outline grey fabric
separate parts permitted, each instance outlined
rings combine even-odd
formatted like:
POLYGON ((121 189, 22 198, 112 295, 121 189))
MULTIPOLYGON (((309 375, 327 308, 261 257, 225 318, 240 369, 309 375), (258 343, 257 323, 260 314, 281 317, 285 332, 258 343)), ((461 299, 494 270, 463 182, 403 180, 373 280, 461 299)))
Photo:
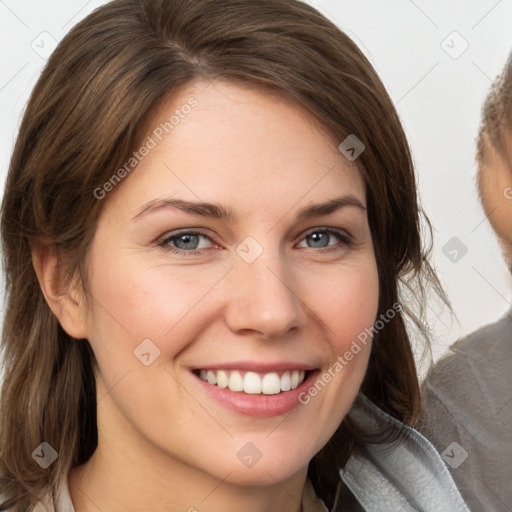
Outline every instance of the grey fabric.
POLYGON ((441 453, 446 450, 445 457, 449 464, 451 473, 470 509, 475 512, 512 512, 512 318, 510 312, 506 317, 477 331, 451 346, 448 352, 429 373, 423 385, 425 412, 420 429, 433 443, 441 453))
POLYGON ((363 396, 360 396, 349 413, 352 421, 367 432, 381 430, 386 427, 392 437, 388 443, 367 443, 365 454, 353 454, 340 474, 342 479, 357 499, 365 512, 411 512, 415 511, 428 512, 468 512, 468 509, 460 495, 441 457, 430 442, 417 431, 402 424, 378 408, 363 396))

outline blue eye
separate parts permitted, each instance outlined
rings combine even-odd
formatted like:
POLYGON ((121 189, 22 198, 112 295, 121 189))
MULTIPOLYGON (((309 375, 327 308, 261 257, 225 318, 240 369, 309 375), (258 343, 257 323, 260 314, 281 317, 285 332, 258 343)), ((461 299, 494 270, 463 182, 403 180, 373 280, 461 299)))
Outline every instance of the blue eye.
POLYGON ((199 232, 183 232, 168 237, 161 241, 159 245, 170 251, 181 254, 200 254, 200 250, 208 247, 207 243, 202 242, 203 238, 211 243, 210 238, 199 232))
MULTIPOLYGON (((182 256, 197 255, 201 255, 205 249, 211 248, 214 244, 210 237, 201 232, 193 231, 184 231, 164 238, 158 244, 163 249, 182 256)), ((319 249, 319 252, 333 250, 338 250, 352 245, 352 238, 344 231, 331 228, 315 228, 303 237, 298 247, 313 249, 319 249)))
POLYGON ((331 243, 333 239, 336 240, 346 246, 351 244, 351 239, 345 232, 332 229, 322 229, 316 228, 315 230, 311 231, 305 236, 303 240, 306 241, 308 248, 314 248, 321 249, 333 247, 338 244, 335 242, 331 243))

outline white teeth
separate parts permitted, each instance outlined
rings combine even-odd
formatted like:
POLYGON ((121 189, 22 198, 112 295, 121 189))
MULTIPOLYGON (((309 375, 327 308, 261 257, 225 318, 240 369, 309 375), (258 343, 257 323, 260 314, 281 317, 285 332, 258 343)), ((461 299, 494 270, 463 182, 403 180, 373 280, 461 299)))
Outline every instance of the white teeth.
POLYGON ((281 392, 281 381, 277 373, 271 373, 265 374, 261 382, 261 389, 263 394, 270 395, 277 394, 281 392))
POLYGON ((262 390, 261 380, 258 374, 253 372, 247 372, 244 378, 244 392, 250 394, 261 394, 262 390))
POLYGON ((225 371, 221 370, 217 371, 216 378, 216 385, 223 389, 227 387, 228 387, 228 377, 225 371))
POLYGON ((215 385, 223 389, 227 388, 232 391, 239 392, 244 392, 248 394, 255 394, 274 395, 297 388, 304 381, 305 375, 305 371, 286 371, 280 377, 277 372, 273 372, 265 374, 259 374, 255 372, 246 372, 244 376, 238 371, 216 370, 200 370, 199 377, 210 384, 215 385))
POLYGON ((298 386, 299 382, 299 372, 292 372, 291 377, 291 385, 292 389, 294 389, 298 386))
POLYGON ((233 371, 230 375, 228 382, 228 388, 232 391, 242 391, 244 386, 242 377, 238 371, 233 371))
POLYGON ((280 387, 282 391, 289 391, 291 388, 291 379, 290 374, 289 372, 285 372, 282 376, 281 378, 280 387))

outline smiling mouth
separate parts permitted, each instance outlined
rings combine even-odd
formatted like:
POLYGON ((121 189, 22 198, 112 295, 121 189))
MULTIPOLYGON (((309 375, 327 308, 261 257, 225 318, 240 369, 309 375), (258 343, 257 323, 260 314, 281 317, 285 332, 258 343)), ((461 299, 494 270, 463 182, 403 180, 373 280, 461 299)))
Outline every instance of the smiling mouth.
POLYGON ((235 392, 240 392, 253 395, 263 394, 264 395, 277 395, 297 388, 308 376, 311 371, 298 370, 279 372, 260 373, 249 371, 227 370, 210 370, 202 369, 200 370, 194 370, 194 374, 202 380, 221 389, 228 389, 235 392))

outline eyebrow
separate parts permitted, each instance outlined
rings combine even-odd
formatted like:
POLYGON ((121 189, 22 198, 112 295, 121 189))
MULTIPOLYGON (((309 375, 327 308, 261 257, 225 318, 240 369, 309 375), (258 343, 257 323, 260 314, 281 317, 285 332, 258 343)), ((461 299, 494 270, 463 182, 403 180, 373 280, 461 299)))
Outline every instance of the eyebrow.
MULTIPOLYGON (((199 202, 195 202, 178 199, 167 198, 153 200, 143 205, 132 219, 136 219, 144 216, 150 213, 171 207, 176 208, 186 213, 212 218, 228 222, 237 223, 239 220, 239 216, 233 209, 227 208, 217 203, 199 202)), ((340 197, 334 198, 323 203, 314 204, 303 208, 297 213, 296 220, 302 220, 327 215, 345 207, 354 207, 366 212, 366 208, 359 199, 352 195, 345 195, 340 197)))

